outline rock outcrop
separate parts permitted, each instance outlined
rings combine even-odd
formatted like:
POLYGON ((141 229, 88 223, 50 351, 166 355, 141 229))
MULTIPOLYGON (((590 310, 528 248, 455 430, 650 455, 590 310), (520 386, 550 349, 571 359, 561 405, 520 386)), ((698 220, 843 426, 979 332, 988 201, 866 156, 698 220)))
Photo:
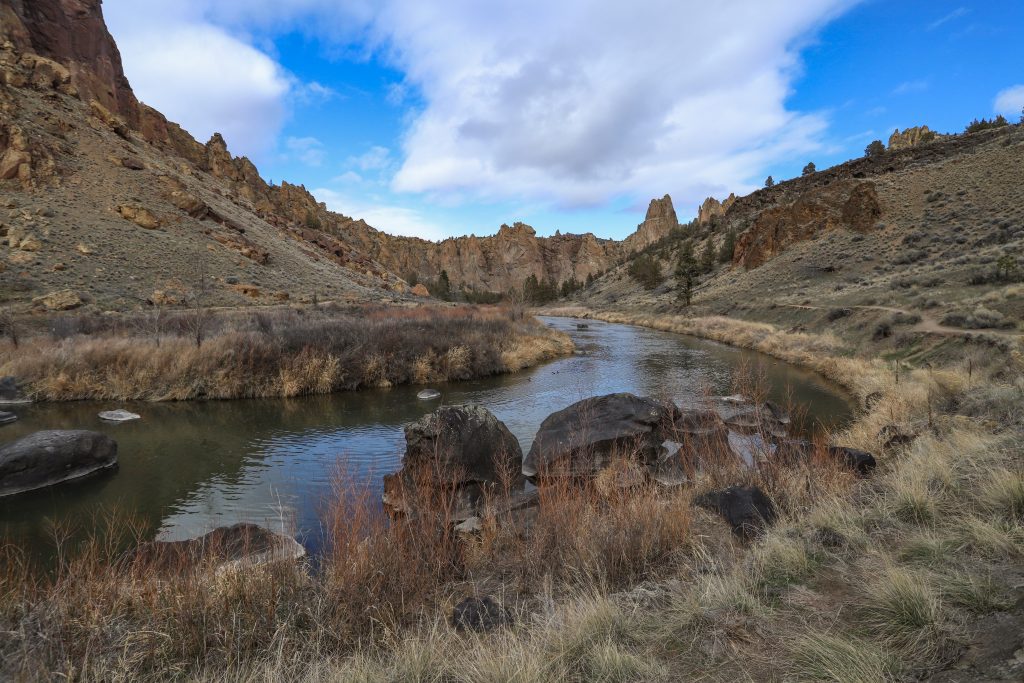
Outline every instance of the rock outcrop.
POLYGON ((113 439, 101 433, 81 430, 53 430, 37 432, 0 447, 0 496, 6 496, 42 488, 117 467, 117 444, 113 439))
POLYGON ((123 117, 130 125, 137 126, 139 122, 139 104, 125 76, 119 51, 104 22, 100 0, 11 0, 0 5, 0 43, 9 42, 15 50, 23 55, 22 61, 32 66, 32 79, 41 85, 69 85, 65 92, 73 92, 86 102, 94 100, 111 112, 123 117))
POLYGON ((625 239, 623 243, 628 253, 639 251, 669 235, 671 231, 679 226, 678 218, 670 196, 666 194, 660 199, 653 199, 650 203, 644 221, 638 225, 637 230, 625 239))
POLYGON ((701 225, 706 225, 711 223, 718 218, 723 217, 730 207, 736 200, 735 194, 731 193, 724 201, 719 201, 713 197, 708 197, 700 206, 698 210, 697 222, 701 225))
POLYGON ((888 150, 894 150, 905 149, 935 140, 936 134, 926 125, 908 128, 901 132, 898 128, 890 136, 888 143, 888 150))

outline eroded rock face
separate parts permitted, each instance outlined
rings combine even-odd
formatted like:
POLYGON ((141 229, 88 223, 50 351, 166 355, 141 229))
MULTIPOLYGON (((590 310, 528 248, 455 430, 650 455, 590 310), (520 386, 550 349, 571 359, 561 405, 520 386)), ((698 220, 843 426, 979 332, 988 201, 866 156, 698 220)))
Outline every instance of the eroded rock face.
POLYGON ((543 421, 523 465, 523 472, 529 476, 591 476, 608 466, 616 456, 633 458, 645 465, 655 465, 662 453, 662 444, 672 433, 672 424, 679 412, 676 406, 626 393, 619 393, 585 399, 549 416, 543 421))
POLYGON ((670 196, 666 194, 660 199, 653 199, 650 203, 644 221, 638 225, 637 230, 625 239, 623 243, 628 252, 638 251, 663 238, 679 225, 677 216, 670 196))
POLYGON ((119 51, 104 22, 100 0, 12 0, 0 6, 0 43, 8 39, 18 52, 31 53, 50 60, 50 64, 34 65, 32 78, 57 82, 63 79, 62 71, 67 71, 78 95, 85 101, 96 100, 107 109, 123 117, 132 125, 137 125, 139 118, 139 105, 124 74, 119 51))
POLYGON ((720 202, 713 197, 708 197, 701 205, 698 210, 697 222, 702 225, 708 224, 725 215, 729 208, 736 200, 735 194, 731 193, 725 200, 720 202))
POLYGON ((770 207, 759 213, 748 230, 738 237, 733 263, 749 269, 757 267, 779 254, 792 244, 811 239, 827 231, 844 228, 860 232, 872 231, 881 213, 873 183, 840 182, 800 194, 795 201, 770 207))
POLYGON ((203 569, 218 571, 235 568, 246 568, 276 562, 300 559, 305 553, 303 546, 290 537, 275 533, 254 524, 241 523, 229 526, 220 527, 198 538, 176 541, 155 541, 141 545, 125 559, 141 569, 162 574, 203 569))
POLYGON ((53 485, 117 467, 117 444, 113 439, 101 433, 81 430, 53 430, 37 432, 0 448, 0 496, 12 495, 53 485))

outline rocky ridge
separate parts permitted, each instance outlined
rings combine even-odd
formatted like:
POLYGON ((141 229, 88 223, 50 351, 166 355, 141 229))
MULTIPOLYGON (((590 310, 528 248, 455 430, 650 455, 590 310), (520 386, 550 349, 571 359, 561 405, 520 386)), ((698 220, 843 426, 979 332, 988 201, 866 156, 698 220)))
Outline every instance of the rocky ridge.
POLYGON ((357 219, 331 212, 301 185, 266 183, 250 159, 232 156, 222 135, 216 134, 204 145, 152 108, 137 100, 124 74, 118 49, 104 23, 100 0, 2 0, 0 10, 0 177, 11 197, 0 216, 0 237, 10 249, 2 288, 10 298, 27 300, 57 290, 88 288, 81 296, 115 308, 158 302, 174 304, 185 300, 201 260, 217 281, 211 300, 226 305, 321 296, 355 301, 416 297, 399 275, 436 279, 444 270, 455 287, 500 293, 521 285, 530 276, 558 284, 573 277, 579 281, 605 271, 634 252, 666 235, 678 223, 669 197, 654 201, 636 233, 621 243, 588 234, 539 238, 529 225, 502 226, 494 236, 454 238, 438 242, 388 235, 357 219), (152 234, 147 239, 125 229, 126 222, 152 234))

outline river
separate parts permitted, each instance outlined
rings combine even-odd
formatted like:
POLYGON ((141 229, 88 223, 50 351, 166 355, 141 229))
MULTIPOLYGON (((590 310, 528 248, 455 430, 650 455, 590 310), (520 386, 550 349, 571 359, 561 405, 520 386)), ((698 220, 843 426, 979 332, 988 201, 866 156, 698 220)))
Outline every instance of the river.
POLYGON ((382 475, 398 468, 404 447, 403 426, 442 404, 474 402, 484 405, 506 424, 527 451, 544 417, 584 397, 621 391, 672 399, 682 406, 695 406, 735 392, 737 376, 759 375, 771 400, 800 408, 802 432, 839 427, 851 419, 852 406, 842 390, 816 374, 758 353, 681 335, 632 326, 559 318, 541 318, 544 323, 571 334, 578 353, 520 373, 436 386, 442 393, 440 400, 422 401, 415 396, 422 387, 410 386, 289 399, 120 404, 81 402, 14 406, 20 421, 0 428, 5 442, 40 429, 92 429, 108 433, 119 442, 119 471, 26 494, 0 499, 0 528, 4 541, 23 546, 30 555, 51 556, 54 532, 69 522, 81 532, 92 530, 108 513, 131 516, 163 540, 186 538, 225 524, 247 521, 292 533, 315 554, 320 546, 321 519, 341 479, 347 487, 366 487, 374 498, 380 494, 382 475), (120 424, 102 423, 98 411, 120 407, 142 414, 141 420, 120 424))

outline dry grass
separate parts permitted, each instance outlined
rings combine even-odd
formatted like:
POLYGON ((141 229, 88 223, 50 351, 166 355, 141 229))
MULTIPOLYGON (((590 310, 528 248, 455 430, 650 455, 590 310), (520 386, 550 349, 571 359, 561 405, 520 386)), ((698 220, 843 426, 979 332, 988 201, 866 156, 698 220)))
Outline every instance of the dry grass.
MULTIPOLYGON (((465 539, 449 530, 450 505, 423 502, 433 512, 391 523, 350 491, 332 529, 333 547, 319 575, 292 568, 255 572, 219 584, 180 577, 153 587, 147 577, 117 574, 100 562, 70 564, 52 580, 34 578, 9 561, 0 598, 6 649, 0 655, 25 677, 119 680, 139 676, 212 680, 503 681, 764 680, 889 681, 922 678, 950 663, 967 641, 973 618, 1010 607, 1007 583, 1024 555, 1020 434, 1005 423, 957 411, 981 390, 989 402, 1017 396, 996 390, 1019 380, 1002 362, 972 368, 973 380, 962 369, 898 370, 879 362, 835 355, 816 358, 811 367, 845 369, 844 383, 862 397, 879 392, 870 409, 837 440, 878 453, 881 463, 875 477, 858 481, 817 458, 799 468, 715 469, 686 488, 616 487, 614 481, 631 481, 626 460, 589 486, 559 482, 542 487, 528 531, 500 506, 505 492, 495 492, 480 535, 465 539), (762 538, 748 545, 731 538, 723 523, 690 504, 695 493, 726 483, 754 483, 767 490, 784 517, 762 538), (515 627, 484 635, 457 633, 441 617, 462 595, 493 594, 515 614, 515 627), (879 428, 895 423, 919 436, 908 446, 883 452, 879 428)), ((754 327, 751 338, 795 345, 794 356, 833 344, 754 327)))
POLYGON ((196 313, 181 313, 177 317, 115 318, 52 322, 61 331, 22 340, 17 347, 6 341, 0 349, 0 374, 17 376, 36 400, 168 400, 282 397, 412 383, 446 382, 514 371, 572 351, 569 338, 531 320, 515 320, 504 308, 424 307, 413 309, 370 308, 347 310, 320 307, 308 310, 289 308, 253 313, 224 311, 204 317, 201 342, 196 344, 196 313))

